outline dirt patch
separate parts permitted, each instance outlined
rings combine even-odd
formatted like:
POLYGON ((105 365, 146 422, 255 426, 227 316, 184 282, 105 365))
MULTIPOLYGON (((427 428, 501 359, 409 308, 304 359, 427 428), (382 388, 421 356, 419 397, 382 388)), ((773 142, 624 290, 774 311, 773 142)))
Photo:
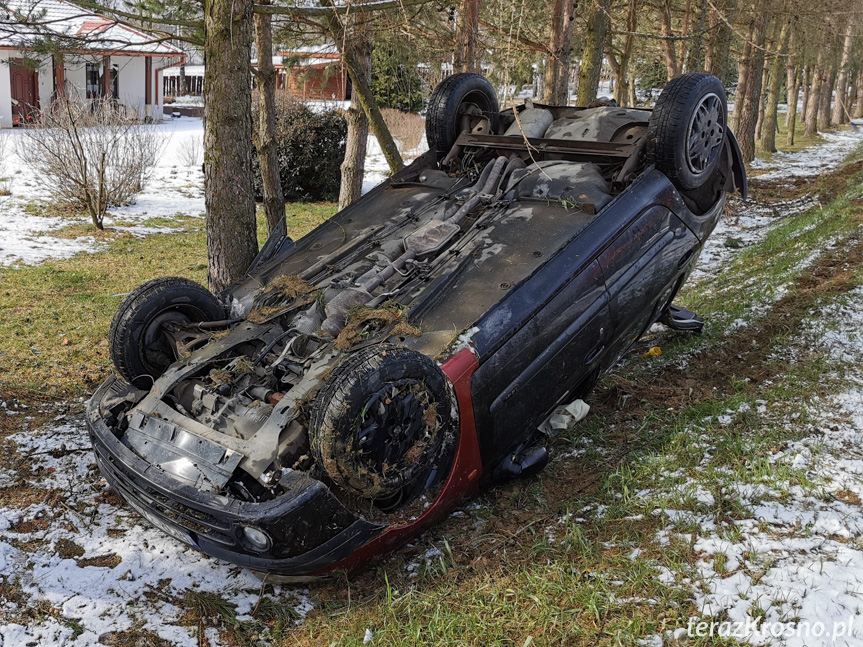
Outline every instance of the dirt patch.
POLYGON ((79 567, 91 566, 109 568, 114 568, 122 562, 122 558, 114 553, 81 559, 77 562, 79 567))
POLYGON ((825 204, 829 202, 841 191, 847 188, 849 179, 863 170, 863 159, 843 165, 839 169, 814 177, 792 177, 777 179, 762 180, 758 177, 750 178, 750 187, 753 191, 755 200, 768 203, 783 202, 798 199, 810 194, 817 195, 821 204, 825 204))
POLYGON ((62 559, 70 559, 83 556, 85 551, 82 547, 70 540, 66 539, 59 539, 55 545, 55 551, 62 559))
POLYGON ((108 647, 172 647, 172 643, 160 637, 153 632, 138 630, 125 631, 109 632, 99 637, 99 643, 108 647))
POLYGON ((113 489, 107 489, 93 499, 94 503, 99 504, 105 504, 119 507, 125 505, 125 503, 121 497, 113 489))
POLYGON ((838 492, 835 496, 839 499, 847 503, 857 506, 861 506, 861 499, 859 495, 852 491, 848 490, 843 490, 838 492))
POLYGON ((5 488, 0 488, 0 505, 5 507, 12 506, 20 508, 39 503, 45 502, 52 494, 53 490, 46 490, 23 483, 5 488))

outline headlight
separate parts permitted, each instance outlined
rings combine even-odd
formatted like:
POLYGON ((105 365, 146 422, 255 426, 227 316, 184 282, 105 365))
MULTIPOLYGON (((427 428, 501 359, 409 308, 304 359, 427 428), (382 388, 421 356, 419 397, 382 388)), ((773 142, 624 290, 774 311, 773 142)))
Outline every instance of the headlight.
POLYGON ((272 540, 266 532, 258 528, 251 526, 244 526, 242 540, 244 545, 249 549, 258 552, 262 552, 268 550, 272 545, 272 540))

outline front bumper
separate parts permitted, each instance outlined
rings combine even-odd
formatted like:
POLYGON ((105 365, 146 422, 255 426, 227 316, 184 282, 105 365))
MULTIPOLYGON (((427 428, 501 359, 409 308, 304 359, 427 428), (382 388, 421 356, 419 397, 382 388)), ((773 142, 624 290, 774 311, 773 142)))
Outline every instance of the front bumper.
POLYGON ((112 376, 94 394, 86 405, 86 418, 97 464, 110 486, 151 523, 165 532, 211 556, 251 569, 289 576, 307 576, 323 572, 343 561, 385 530, 387 526, 371 523, 350 513, 324 484, 301 472, 289 472, 282 480, 286 493, 273 500, 260 503, 250 503, 202 491, 179 482, 138 456, 115 435, 105 420, 111 415, 102 407, 105 401, 115 399, 126 386, 112 376), (263 551, 251 550, 243 529, 250 526, 265 532, 272 539, 270 547, 263 551))

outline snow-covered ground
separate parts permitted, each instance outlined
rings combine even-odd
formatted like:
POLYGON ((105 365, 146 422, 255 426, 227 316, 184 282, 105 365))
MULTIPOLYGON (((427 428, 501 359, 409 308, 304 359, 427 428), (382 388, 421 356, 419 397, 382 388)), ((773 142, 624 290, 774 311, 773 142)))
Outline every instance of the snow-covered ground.
MULTIPOLYGON (((696 282, 719 272, 740 249, 755 244, 764 238, 770 225, 785 217, 804 211, 817 204, 817 199, 812 195, 805 195, 800 198, 784 202, 762 203, 751 201, 739 204, 733 214, 722 217, 713 233, 704 246, 698 263, 690 278, 690 282, 696 282)), ((863 142, 863 128, 858 128, 822 134, 823 142, 817 146, 792 153, 775 153, 769 162, 756 158, 751 165, 752 169, 765 172, 757 176, 757 182, 781 183, 783 179, 815 177, 834 170, 851 151, 863 142)), ((818 186, 812 185, 813 192, 818 186)))
MULTIPOLYGON (((21 455, 32 461, 30 471, 39 477, 26 477, 25 482, 38 484, 39 501, 23 507, 3 506, 0 510, 0 586, 19 591, 20 599, 31 607, 41 601, 62 612, 60 617, 47 616, 43 622, 26 622, 28 615, 15 595, 0 596, 0 646, 9 647, 28 645, 97 645, 101 636, 134 628, 154 633, 172 644, 193 647, 200 644, 192 629, 179 626, 182 599, 187 591, 215 592, 236 606, 240 619, 248 615, 257 603, 261 582, 247 571, 207 558, 143 522, 138 515, 113 497, 105 497, 108 488, 94 465, 83 417, 58 414, 56 423, 35 433, 24 432, 11 437, 21 455), (75 638, 75 626, 67 619, 75 619, 83 631, 75 638)), ((303 589, 283 593, 277 586, 275 593, 283 604, 291 605, 300 617, 312 608, 303 589)), ((0 489, 23 484, 14 464, 0 467, 0 489)), ((6 411, 25 420, 28 410, 13 408, 6 411)), ((212 645, 219 644, 215 636, 209 636, 212 645)))
POLYGON ((819 133, 823 140, 821 145, 792 153, 776 152, 768 162, 756 158, 751 165, 752 171, 767 171, 757 176, 760 181, 789 179, 816 176, 837 166, 863 139, 863 121, 857 120, 852 128, 831 133, 819 133))
MULTIPOLYGON (((824 376, 826 380, 835 379, 843 369, 842 388, 805 406, 808 420, 804 439, 774 448, 765 459, 772 469, 756 484, 737 484, 730 476, 717 488, 736 512, 733 521, 716 519, 714 495, 701 485, 711 479, 712 438, 692 429, 693 441, 705 447, 705 456, 689 482, 680 486, 680 495, 689 495, 702 504, 696 511, 657 508, 653 514, 666 517, 670 525, 657 534, 659 544, 681 538, 701 556, 694 566, 694 578, 664 571, 663 582, 690 588, 700 615, 688 625, 654 638, 653 645, 684 637, 695 638, 700 622, 705 633, 713 621, 714 634, 757 644, 799 645, 863 645, 863 406, 863 289, 857 288, 845 300, 814 311, 804 327, 806 337, 795 346, 824 351, 832 359, 837 374, 824 376), (699 528, 695 536, 674 530, 682 525, 699 528)), ((793 427, 800 426, 800 412, 771 412, 765 402, 757 404, 760 421, 793 427)), ((740 410, 727 412, 727 424, 737 415, 748 412, 745 404, 740 410)))
MULTIPOLYGON (((127 231, 135 236, 171 232, 171 227, 163 222, 180 214, 193 217, 202 216, 205 210, 203 189, 204 181, 201 165, 203 161, 203 124, 201 119, 183 117, 151 127, 157 132, 163 147, 158 163, 144 189, 131 206, 110 209, 104 226, 127 231), (147 222, 159 218, 159 225, 147 222)), ((104 246, 91 235, 84 235, 73 238, 51 235, 72 224, 89 222, 86 218, 72 218, 43 214, 46 194, 44 189, 26 168, 15 152, 22 134, 13 129, 0 134, 5 142, 5 155, 0 155, 0 189, 6 188, 12 195, 0 197, 0 265, 37 264, 49 258, 68 258, 80 252, 97 252, 104 246)), ((389 176, 388 166, 376 138, 369 135, 363 193, 368 191, 389 176)), ((406 162, 413 159, 426 148, 424 137, 418 149, 404 154, 406 162)), ((331 101, 322 107, 333 108, 331 101)))

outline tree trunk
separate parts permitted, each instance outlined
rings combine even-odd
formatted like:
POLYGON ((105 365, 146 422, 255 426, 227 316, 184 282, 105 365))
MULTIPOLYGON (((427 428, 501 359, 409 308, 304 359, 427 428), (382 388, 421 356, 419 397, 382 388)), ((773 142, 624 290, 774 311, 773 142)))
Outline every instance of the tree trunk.
POLYGON ((831 107, 833 95, 833 89, 835 85, 836 75, 835 65, 831 65, 828 71, 825 73, 820 91, 818 109, 818 121, 823 129, 829 129, 831 126, 831 107))
POLYGON ((818 108, 825 72, 823 64, 824 58, 824 46, 819 48, 816 65, 812 70, 810 77, 810 88, 806 102, 805 126, 804 135, 809 136, 817 135, 818 127, 818 108))
POLYGON ((813 68, 810 64, 803 67, 802 76, 802 85, 803 93, 800 112, 801 118, 805 124, 811 93, 813 73, 813 68))
POLYGON ((257 252, 255 209, 252 170, 252 144, 250 47, 252 40, 252 0, 205 0, 205 56, 207 64, 205 83, 205 194, 208 255, 208 278, 210 289, 217 294, 243 277, 257 252))
MULTIPOLYGON (((801 70, 797 61, 802 59, 802 51, 800 56, 789 56, 786 68, 786 82, 788 90, 787 99, 788 111, 786 117, 787 143, 791 147, 794 143, 797 115, 798 101, 800 86, 801 70)), ((792 40, 789 46, 789 51, 793 51, 794 47, 799 40, 797 37, 796 31, 792 31, 792 40)))
POLYGON ((842 57, 836 85, 835 103, 832 115, 832 123, 838 125, 848 121, 849 115, 849 111, 847 106, 848 92, 847 93, 849 71, 851 64, 851 59, 852 49, 854 42, 854 34, 855 24, 853 21, 849 21, 846 31, 842 53, 842 57))
POLYGON ((629 66, 632 56, 635 38, 634 33, 637 29, 638 4, 636 0, 628 0, 627 9, 627 17, 626 30, 631 33, 626 35, 620 61, 616 71, 617 75, 617 86, 615 90, 615 99, 619 106, 634 105, 634 101, 632 101, 630 95, 634 85, 629 76, 629 66))
POLYGON ((786 103, 788 107, 785 120, 786 130, 793 131, 793 123, 796 119, 796 112, 798 104, 800 71, 799 61, 803 60, 803 56, 804 52, 796 52, 800 42, 796 20, 792 24, 788 49, 789 55, 786 59, 786 103))
POLYGON ((740 126, 739 123, 743 100, 747 92, 747 88, 750 84, 753 50, 752 44, 755 27, 755 21, 753 18, 749 24, 744 42, 743 52, 738 59, 738 82, 735 96, 734 109, 730 120, 732 129, 735 133, 739 133, 740 126))
POLYGON ((709 11, 708 0, 701 0, 698 8, 697 19, 694 28, 694 35, 688 50, 685 66, 686 72, 698 72, 703 70, 705 64, 704 35, 707 18, 709 11))
POLYGON ((856 85, 857 89, 857 103, 854 112, 854 118, 863 118, 863 68, 858 73, 856 85))
POLYGON ((762 128, 766 105, 767 93, 769 85, 770 75, 770 69, 772 65, 772 60, 769 65, 765 60, 763 66, 761 89, 762 87, 762 92, 758 100, 757 110, 756 135, 756 141, 760 141, 762 134, 762 128))
MULTIPOLYGON (((339 210, 343 209, 361 196, 368 136, 369 130, 369 121, 355 92, 352 96, 351 106, 345 113, 347 124, 347 140, 344 160, 341 166, 341 182, 339 200, 339 210)), ((370 44, 366 38, 362 37, 348 46, 356 50, 356 55, 366 81, 370 80, 371 70, 371 61, 370 44)))
POLYGON ((463 0, 458 19, 457 31, 455 40, 454 67, 454 72, 479 72, 480 68, 477 56, 477 38, 479 22, 479 0, 463 0))
POLYGON ((608 11, 612 0, 596 0, 591 6, 585 35, 577 98, 577 105, 587 105, 595 100, 598 92, 608 27, 608 11))
POLYGON ((848 100, 845 104, 845 106, 848 110, 848 115, 845 117, 850 120, 854 114, 854 109, 858 101, 860 88, 858 87, 854 77, 856 76, 856 70, 852 70, 848 75, 848 82, 851 86, 851 90, 848 94, 848 100))
POLYGON ((337 16, 329 13, 326 19, 328 28, 337 46, 340 50, 352 84, 353 95, 362 107, 369 122, 370 129, 377 139, 392 174, 404 169, 404 163, 390 132, 385 122, 368 83, 365 78, 364 66, 350 46, 346 47, 346 41, 344 29, 337 16))
POLYGON ((768 20, 767 7, 767 0, 762 0, 749 31, 750 53, 746 66, 747 76, 745 91, 742 97, 739 88, 735 105, 735 111, 737 115, 735 132, 739 141, 744 160, 748 162, 755 158, 755 133, 761 100, 762 72, 764 65, 764 48, 766 36, 766 24, 768 20))
POLYGON ((782 80, 782 69, 784 61, 784 56, 788 50, 791 27, 791 22, 789 18, 782 26, 779 38, 779 49, 772 62, 769 84, 764 115, 762 123, 761 140, 761 150, 772 153, 776 151, 775 140, 777 125, 777 111, 782 80))
POLYGON ((733 33, 731 26, 733 24, 736 6, 736 0, 727 0, 723 3, 718 5, 720 11, 715 17, 713 33, 708 50, 705 62, 705 71, 718 77, 726 86, 729 82, 729 69, 728 62, 733 33))
POLYGON ((188 93, 186 73, 185 68, 185 58, 180 65, 179 69, 178 82, 178 96, 186 96, 188 93))
MULTIPOLYGON (((258 120, 255 142, 262 178, 264 204, 269 234, 273 232, 285 219, 285 202, 281 184, 278 156, 278 148, 275 133, 275 94, 276 74, 272 58, 272 39, 271 18, 269 14, 257 13, 253 15, 258 58, 257 80, 258 120)), ((272 0, 259 0, 259 4, 268 5, 272 0)))
POLYGON ((665 56, 667 73, 667 80, 669 81, 680 73, 677 56, 673 41, 669 37, 673 36, 671 20, 671 0, 665 0, 660 9, 661 25, 662 35, 666 37, 664 41, 665 56))
POLYGON ((689 72, 690 70, 683 67, 687 57, 687 49, 688 39, 685 38, 689 35, 689 29, 692 11, 692 0, 685 0, 684 12, 681 29, 681 40, 678 41, 679 47, 679 52, 677 58, 680 66, 679 71, 682 72, 689 72))
POLYGON ((543 97, 543 102, 550 105, 567 105, 569 97, 569 82, 571 53, 576 1, 572 0, 554 0, 552 12, 551 33, 551 50, 547 58, 543 97))

